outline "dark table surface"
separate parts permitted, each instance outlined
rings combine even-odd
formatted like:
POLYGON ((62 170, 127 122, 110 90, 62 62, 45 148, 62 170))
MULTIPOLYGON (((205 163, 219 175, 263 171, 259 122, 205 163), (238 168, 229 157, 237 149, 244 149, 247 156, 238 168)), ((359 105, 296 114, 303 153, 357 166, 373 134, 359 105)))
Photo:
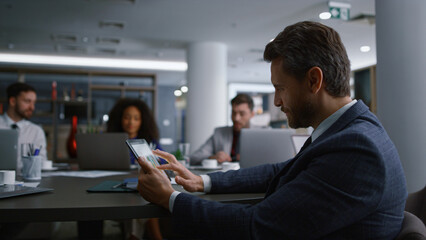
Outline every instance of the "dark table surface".
MULTIPOLYGON (((50 177, 43 177, 39 187, 53 188, 53 191, 3 199, 0 199, 0 222, 32 222, 55 221, 80 221, 107 220, 160 217, 166 217, 170 215, 168 211, 145 200, 136 192, 108 193, 90 193, 85 190, 108 180, 122 181, 124 178, 137 177, 136 171, 127 173, 129 174, 95 178, 85 178, 58 176, 50 177)), ((262 200, 264 193, 235 194, 216 194, 190 193, 198 196, 203 199, 222 202, 246 203, 253 204, 262 200)), ((172 185, 175 189, 182 192, 186 192, 180 185, 172 185)))

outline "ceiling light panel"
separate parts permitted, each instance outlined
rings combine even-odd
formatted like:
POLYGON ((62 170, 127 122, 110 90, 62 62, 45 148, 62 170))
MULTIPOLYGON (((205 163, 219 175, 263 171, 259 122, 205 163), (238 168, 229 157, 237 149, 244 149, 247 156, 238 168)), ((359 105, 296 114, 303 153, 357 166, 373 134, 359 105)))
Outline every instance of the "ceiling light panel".
POLYGON ((81 46, 69 45, 56 45, 55 48, 56 51, 61 52, 66 52, 83 53, 87 53, 87 48, 81 46))
POLYGON ((117 52, 117 50, 116 49, 104 48, 98 48, 95 50, 99 53, 106 54, 116 54, 117 52))
POLYGON ((51 38, 54 42, 65 43, 76 43, 77 41, 77 37, 76 35, 68 34, 53 34, 52 33, 51 38))
POLYGON ((102 44, 111 44, 116 45, 120 44, 121 40, 120 38, 104 37, 97 37, 96 40, 97 43, 102 44))
POLYGON ((102 28, 108 29, 123 30, 125 26, 125 24, 124 22, 116 21, 103 20, 99 22, 99 27, 102 28))
POLYGON ((186 62, 180 61, 165 61, 143 60, 128 59, 108 58, 79 57, 63 56, 38 55, 26 54, 19 54, 1 53, 0 51, 0 63, 6 63, 37 64, 57 66, 65 66, 72 67, 70 66, 87 67, 114 68, 128 69, 151 70, 176 71, 187 71, 188 66, 186 62))

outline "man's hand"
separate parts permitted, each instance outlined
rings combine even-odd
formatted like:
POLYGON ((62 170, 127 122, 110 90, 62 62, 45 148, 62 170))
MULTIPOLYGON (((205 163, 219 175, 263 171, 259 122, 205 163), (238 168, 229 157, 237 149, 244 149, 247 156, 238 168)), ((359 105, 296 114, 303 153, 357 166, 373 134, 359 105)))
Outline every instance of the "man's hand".
POLYGON ((174 171, 176 175, 175 179, 176 183, 183 186, 186 191, 193 192, 200 192, 204 191, 204 184, 202 178, 199 176, 194 174, 177 161, 173 154, 158 150, 153 150, 154 154, 162 158, 167 160, 168 164, 164 164, 157 167, 158 169, 167 170, 165 169, 174 171))
POLYGON ((230 162, 232 161, 231 156, 223 151, 220 151, 218 152, 214 155, 209 157, 209 159, 215 159, 219 162, 217 163, 230 162))
POLYGON ((170 196, 174 191, 169 180, 165 174, 160 170, 155 168, 143 157, 139 157, 137 160, 141 167, 141 171, 139 172, 138 183, 137 189, 138 189, 140 195, 146 200, 152 203, 157 204, 169 210, 169 200, 170 196))

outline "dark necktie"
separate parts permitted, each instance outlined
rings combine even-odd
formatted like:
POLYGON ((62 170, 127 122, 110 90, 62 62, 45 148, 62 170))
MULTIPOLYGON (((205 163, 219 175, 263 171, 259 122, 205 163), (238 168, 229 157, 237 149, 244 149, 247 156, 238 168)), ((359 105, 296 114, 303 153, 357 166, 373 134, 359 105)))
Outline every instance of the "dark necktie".
POLYGON ((18 130, 19 128, 17 124, 15 123, 11 125, 11 128, 14 129, 18 130))
POLYGON ((301 149, 293 159, 289 160, 289 161, 285 167, 277 174, 275 175, 268 188, 265 195, 265 198, 274 192, 275 192, 276 189, 280 180, 293 165, 294 163, 304 150, 310 145, 312 141, 311 137, 309 137, 305 142, 301 149))

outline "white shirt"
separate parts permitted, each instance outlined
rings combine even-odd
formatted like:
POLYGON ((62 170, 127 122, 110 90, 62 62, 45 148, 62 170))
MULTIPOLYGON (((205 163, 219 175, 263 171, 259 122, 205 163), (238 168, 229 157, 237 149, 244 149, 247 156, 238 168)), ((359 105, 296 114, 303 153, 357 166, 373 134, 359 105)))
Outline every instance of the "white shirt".
POLYGON ((44 159, 47 159, 46 142, 45 134, 43 130, 40 126, 33 123, 29 121, 24 119, 17 122, 14 122, 6 113, 0 116, 0 129, 12 129, 11 124, 17 124, 19 133, 18 140, 18 148, 17 169, 17 173, 20 174, 21 172, 22 165, 20 148, 22 143, 33 143, 35 148, 41 148, 39 155, 44 159))
MULTIPOLYGON (((322 134, 341 117, 347 110, 357 102, 357 100, 352 100, 352 101, 341 108, 324 120, 320 123, 318 127, 314 130, 311 136, 312 142, 313 142, 322 134)), ((211 186, 211 180, 209 176, 207 175, 201 175, 204 185, 204 192, 206 193, 210 192, 211 186)), ((170 212, 172 212, 175 199, 180 193, 179 191, 174 191, 171 195, 169 199, 169 208, 170 212)))

